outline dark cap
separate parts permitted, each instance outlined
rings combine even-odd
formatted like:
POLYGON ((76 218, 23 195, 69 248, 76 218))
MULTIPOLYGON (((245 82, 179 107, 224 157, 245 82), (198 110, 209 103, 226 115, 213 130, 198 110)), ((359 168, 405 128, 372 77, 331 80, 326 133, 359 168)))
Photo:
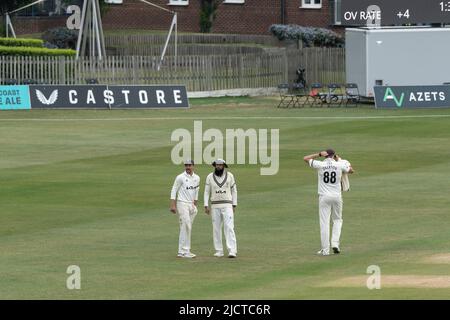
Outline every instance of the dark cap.
POLYGON ((335 155, 335 151, 332 149, 327 149, 326 151, 328 155, 326 156, 329 157, 333 157, 335 155))
POLYGON ((194 161, 190 159, 184 161, 184 165, 194 165, 194 161))
POLYGON ((228 166, 224 160, 222 159, 219 159, 215 160, 212 164, 212 166, 216 166, 218 164, 223 164, 225 168, 228 168, 228 166))

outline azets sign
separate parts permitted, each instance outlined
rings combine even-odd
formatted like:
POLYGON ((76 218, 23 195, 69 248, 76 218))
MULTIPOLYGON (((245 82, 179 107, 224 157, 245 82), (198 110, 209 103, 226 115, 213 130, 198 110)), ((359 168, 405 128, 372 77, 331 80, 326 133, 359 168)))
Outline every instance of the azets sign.
POLYGON ((440 85, 438 86, 374 86, 375 100, 376 108, 450 108, 450 85, 440 85))

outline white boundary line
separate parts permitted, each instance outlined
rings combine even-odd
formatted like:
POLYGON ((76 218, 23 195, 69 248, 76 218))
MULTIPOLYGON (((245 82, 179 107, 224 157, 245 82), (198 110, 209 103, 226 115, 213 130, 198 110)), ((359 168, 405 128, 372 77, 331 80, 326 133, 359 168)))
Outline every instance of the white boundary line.
POLYGON ((33 121, 40 122, 38 121, 47 122, 94 121, 153 121, 176 120, 192 120, 196 121, 207 120, 356 120, 389 119, 398 119, 443 118, 450 118, 450 114, 446 115, 442 113, 437 115, 416 115, 394 116, 345 116, 325 117, 321 116, 313 117, 301 117, 297 116, 293 117, 269 116, 227 117, 163 117, 119 118, 74 118, 16 118, 18 119, 10 118, 0 119, 0 122, 28 121, 32 122, 33 121))

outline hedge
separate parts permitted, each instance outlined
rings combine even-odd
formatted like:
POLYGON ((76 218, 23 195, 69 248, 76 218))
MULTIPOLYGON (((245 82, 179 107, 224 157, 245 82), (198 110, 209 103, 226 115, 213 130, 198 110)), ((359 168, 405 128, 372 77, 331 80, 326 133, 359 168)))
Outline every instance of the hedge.
POLYGON ((25 47, 12 47, 0 46, 0 56, 64 56, 71 57, 76 55, 76 51, 69 49, 49 49, 45 48, 25 47))
POLYGON ((345 44, 345 40, 341 36, 334 32, 328 29, 322 28, 309 27, 305 27, 297 25, 283 25, 275 24, 270 26, 269 31, 280 40, 301 40, 306 47, 310 47, 314 46, 321 47, 343 47, 345 44))
POLYGON ((43 44, 44 44, 43 40, 38 39, 34 39, 14 38, 0 38, 0 46, 13 47, 28 47, 43 48, 43 44))
POLYGON ((65 27, 63 28, 54 28, 47 31, 42 35, 42 38, 45 42, 44 46, 57 48, 64 49, 75 49, 77 44, 78 32, 74 30, 70 30, 65 27))

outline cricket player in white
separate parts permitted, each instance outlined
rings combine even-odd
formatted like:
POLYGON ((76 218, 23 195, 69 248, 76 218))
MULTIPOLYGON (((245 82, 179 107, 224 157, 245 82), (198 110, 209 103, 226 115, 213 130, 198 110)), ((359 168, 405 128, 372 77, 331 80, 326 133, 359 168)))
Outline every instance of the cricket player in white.
POLYGON ((197 205, 200 180, 199 176, 194 173, 194 163, 191 159, 184 162, 185 168, 185 172, 177 176, 174 182, 171 192, 171 198, 170 211, 175 214, 178 213, 180 226, 178 257, 185 258, 194 258, 197 256, 191 252, 191 233, 193 222, 197 213, 197 205))
POLYGON ((310 167, 316 169, 318 172, 319 213, 320 217, 321 243, 321 249, 317 254, 324 255, 330 255, 330 216, 333 221, 331 244, 334 254, 340 253, 340 238, 343 221, 342 216, 343 201, 341 191, 341 179, 343 173, 353 173, 353 169, 348 162, 338 161, 334 160, 335 152, 331 149, 310 155, 304 157, 304 161, 308 163, 310 167), (321 156, 325 157, 324 161, 315 160, 321 156))
POLYGON ((222 224, 224 229, 226 244, 229 258, 236 258, 237 254, 237 245, 234 227, 234 214, 237 203, 237 186, 233 174, 224 168, 229 168, 223 159, 217 159, 212 164, 216 170, 207 176, 204 194, 204 204, 206 214, 211 214, 213 227, 213 241, 216 252, 214 256, 223 258, 224 254, 222 239, 222 224), (211 200, 211 209, 209 206, 209 200, 211 200))

